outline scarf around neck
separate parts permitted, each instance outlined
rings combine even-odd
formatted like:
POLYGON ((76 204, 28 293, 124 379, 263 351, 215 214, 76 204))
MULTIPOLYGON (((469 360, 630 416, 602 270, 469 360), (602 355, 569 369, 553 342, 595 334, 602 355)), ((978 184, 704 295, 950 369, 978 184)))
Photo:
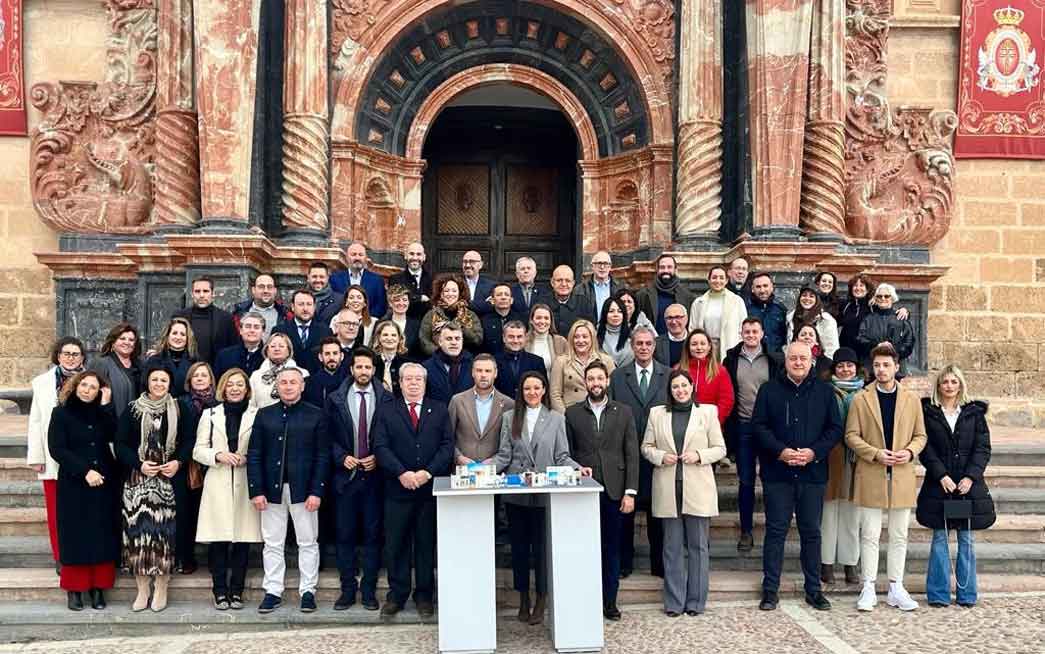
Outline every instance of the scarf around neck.
POLYGON ((680 280, 677 275, 673 275, 667 282, 663 282, 659 274, 655 279, 655 284, 657 291, 665 293, 674 293, 680 282, 680 280))
POLYGON ((156 400, 151 399, 147 393, 142 393, 130 406, 132 414, 140 423, 140 442, 138 448, 138 456, 140 460, 145 461, 148 448, 148 435, 154 429, 158 430, 161 426, 165 414, 167 418, 167 433, 164 442, 165 459, 169 460, 175 449, 178 426, 178 408, 176 400, 168 393, 156 400))

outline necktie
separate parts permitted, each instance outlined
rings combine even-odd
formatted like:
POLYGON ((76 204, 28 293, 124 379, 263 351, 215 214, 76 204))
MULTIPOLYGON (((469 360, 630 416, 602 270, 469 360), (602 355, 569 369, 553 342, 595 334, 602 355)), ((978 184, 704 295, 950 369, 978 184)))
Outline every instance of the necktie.
POLYGON ((368 441, 367 411, 366 398, 366 393, 361 391, 356 391, 360 397, 358 413, 359 415, 359 422, 357 432, 357 439, 356 458, 365 458, 369 456, 368 441))
POLYGON ((417 412, 417 403, 409 403, 409 409, 412 425, 415 430, 418 428, 419 420, 419 416, 417 412))
POLYGON ((308 326, 299 326, 299 336, 302 343, 303 344, 307 343, 309 330, 308 326))
POLYGON ((642 397, 642 400, 645 401, 648 391, 648 371, 645 369, 641 369, 641 375, 639 385, 640 392, 642 397))

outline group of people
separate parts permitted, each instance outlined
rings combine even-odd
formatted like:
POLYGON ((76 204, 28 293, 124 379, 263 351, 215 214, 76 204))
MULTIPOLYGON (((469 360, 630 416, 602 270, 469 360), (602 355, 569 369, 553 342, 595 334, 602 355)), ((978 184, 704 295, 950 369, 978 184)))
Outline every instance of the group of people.
MULTIPOLYGON (((264 592, 258 611, 268 613, 283 604, 287 523, 294 522, 301 611, 314 611, 323 540, 335 543, 341 586, 336 611, 356 604, 392 617, 412 598, 421 617, 433 616, 436 514, 431 481, 456 466, 481 461, 513 474, 569 464, 600 483, 602 602, 605 618, 619 620, 618 585, 635 567, 635 511, 646 512, 652 573, 663 578, 666 614, 702 614, 708 596, 710 519, 718 514, 717 468, 737 465, 740 552, 752 551, 756 472, 761 478, 766 517, 762 609, 776 608, 786 534, 796 518, 807 602, 818 610, 831 607, 822 590, 841 564, 847 583, 864 582, 857 608, 874 608, 880 531, 888 517, 888 603, 907 611, 918 606, 902 586, 910 512, 934 531, 927 594, 932 606, 950 603, 949 528, 958 530, 957 602, 970 607, 977 600, 972 531, 992 525, 995 512, 982 477, 991 453, 985 403, 970 400, 962 372, 952 365, 939 372, 932 397, 921 400, 897 382, 916 339, 894 288, 857 275, 841 300, 834 275, 820 272, 789 311, 775 299, 771 275, 750 271, 744 258, 708 271, 708 291, 697 297, 682 284, 672 255, 658 257, 654 281, 632 290, 613 279, 609 253, 595 253, 590 277, 577 284, 569 266, 554 268, 549 287, 538 284, 536 262, 522 256, 511 285, 484 278, 479 253, 465 253, 461 273, 431 278, 422 243, 405 248, 406 269, 387 280, 368 268, 366 248, 356 241, 347 250, 348 270, 333 273, 321 262, 309 265, 306 285, 281 298, 274 275, 260 274, 251 281, 251 297, 226 311, 214 306, 214 284, 204 276, 192 281, 190 307, 176 313, 151 348, 129 322, 114 326, 89 366, 83 342, 68 336, 55 342, 51 368, 34 380, 27 461, 43 479, 53 554, 70 609, 102 608, 119 566, 137 579, 133 611, 166 608, 170 575, 196 571, 195 544, 205 542, 216 610, 242 609, 250 544, 263 542, 264 592), (380 605, 376 589, 379 567, 388 569, 389 594, 380 605), (919 492, 914 459, 927 469, 919 492)), ((523 495, 504 498, 520 621, 540 624, 546 609, 545 510, 538 498, 523 495)))

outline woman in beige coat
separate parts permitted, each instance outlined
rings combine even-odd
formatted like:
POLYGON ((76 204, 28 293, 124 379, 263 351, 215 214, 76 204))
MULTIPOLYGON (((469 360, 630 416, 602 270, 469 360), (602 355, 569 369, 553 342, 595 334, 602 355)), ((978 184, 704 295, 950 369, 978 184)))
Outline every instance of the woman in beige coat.
POLYGON ((715 405, 693 405, 693 384, 687 371, 675 370, 670 373, 668 380, 669 396, 667 405, 652 407, 641 450, 643 456, 655 466, 652 481, 652 515, 663 520, 664 597, 665 611, 669 617, 677 617, 684 611, 689 615, 698 615, 704 612, 709 586, 709 534, 710 518, 718 514, 717 490, 713 470, 713 464, 727 455, 715 405))
POLYGON ((196 536, 197 541, 209 543, 208 558, 212 576, 214 604, 218 610, 241 609, 250 543, 261 542, 260 517, 250 501, 245 463, 251 431, 258 410, 249 403, 250 389, 248 375, 238 367, 225 372, 219 382, 216 397, 223 403, 202 412, 192 458, 209 468, 204 483, 196 536))
POLYGON ((553 410, 564 413, 567 407, 583 400, 587 397, 587 388, 585 380, 585 369, 592 361, 601 360, 611 373, 615 367, 612 357, 602 351, 598 344, 596 327, 588 320, 577 320, 570 329, 567 338, 567 352, 555 358, 549 374, 551 406, 553 410))

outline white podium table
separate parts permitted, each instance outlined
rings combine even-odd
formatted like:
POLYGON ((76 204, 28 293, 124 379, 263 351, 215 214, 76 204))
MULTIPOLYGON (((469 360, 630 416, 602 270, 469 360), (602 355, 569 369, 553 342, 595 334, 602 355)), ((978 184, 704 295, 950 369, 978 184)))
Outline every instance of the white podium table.
POLYGON ((536 494, 547 496, 546 538, 551 626, 554 647, 559 652, 600 651, 604 645, 602 599, 600 526, 598 498, 603 486, 586 477, 579 486, 520 487, 485 489, 451 489, 448 476, 434 479, 433 493, 437 499, 437 538, 439 651, 450 653, 494 652, 496 648, 496 583, 494 495, 536 494))

